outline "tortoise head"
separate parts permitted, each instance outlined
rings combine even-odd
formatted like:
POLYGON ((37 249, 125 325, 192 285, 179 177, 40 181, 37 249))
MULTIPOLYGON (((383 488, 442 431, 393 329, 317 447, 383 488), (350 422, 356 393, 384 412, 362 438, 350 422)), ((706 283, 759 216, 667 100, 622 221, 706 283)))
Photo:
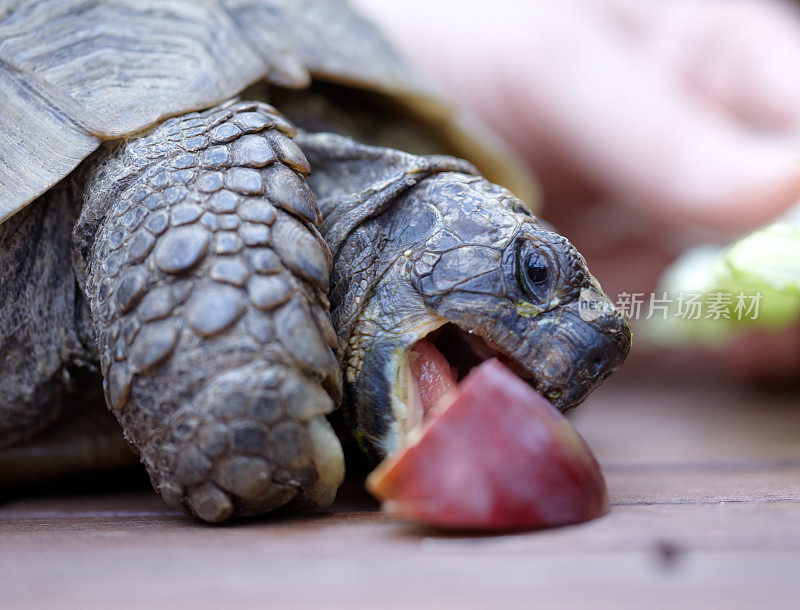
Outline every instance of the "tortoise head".
POLYGON ((584 259, 567 239, 543 227, 521 200, 480 176, 471 164, 451 157, 421 157, 386 148, 370 147, 333 134, 301 134, 298 138, 313 167, 309 182, 323 210, 322 232, 333 253, 330 296, 332 318, 338 334, 346 392, 345 413, 364 450, 375 457, 384 457, 400 444, 408 432, 422 421, 438 382, 457 383, 469 370, 489 358, 498 358, 564 412, 573 407, 620 367, 630 348, 631 330, 588 270, 584 259))
MULTIPOLYGON (((420 383, 430 383, 431 368, 414 361, 415 357, 444 361, 457 380, 482 361, 497 356, 563 412, 575 406, 620 367, 630 348, 631 330, 590 273, 582 256, 566 238, 541 226, 524 204, 504 189, 480 177, 447 171, 428 177, 402 195, 386 212, 364 224, 362 239, 355 235, 352 245, 377 259, 375 280, 367 283, 362 305, 344 345, 345 375, 356 429, 379 456, 391 452, 424 416, 420 383)), ((338 282, 357 280, 350 288, 359 291, 359 280, 351 265, 338 257, 333 279, 335 292, 338 282)))

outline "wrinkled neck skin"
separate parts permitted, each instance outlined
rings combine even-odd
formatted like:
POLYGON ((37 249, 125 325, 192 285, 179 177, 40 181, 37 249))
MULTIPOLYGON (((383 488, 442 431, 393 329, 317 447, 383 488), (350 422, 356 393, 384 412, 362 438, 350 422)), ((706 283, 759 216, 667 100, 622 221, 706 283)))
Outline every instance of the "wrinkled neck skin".
POLYGON ((380 459, 398 447, 418 417, 412 411, 408 359, 410 350, 420 340, 438 341, 450 362, 460 361, 462 372, 487 357, 499 357, 563 411, 573 407, 620 366, 630 347, 630 330, 587 269, 583 258, 564 237, 542 228, 524 204, 506 190, 485 180, 468 165, 421 164, 418 157, 359 145, 343 138, 334 146, 329 135, 310 136, 302 143, 314 169, 310 182, 323 210, 323 233, 334 255, 331 279, 331 312, 340 343, 340 356, 347 395, 346 414, 360 444, 371 455, 380 459))

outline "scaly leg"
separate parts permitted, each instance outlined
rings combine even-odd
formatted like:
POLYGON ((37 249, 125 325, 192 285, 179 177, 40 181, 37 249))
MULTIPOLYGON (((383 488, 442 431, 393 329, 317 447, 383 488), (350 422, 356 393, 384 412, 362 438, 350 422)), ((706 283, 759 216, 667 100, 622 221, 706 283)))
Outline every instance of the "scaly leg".
POLYGON ((318 221, 317 207, 303 179, 309 165, 291 137, 295 130, 269 105, 233 101, 211 110, 171 119, 143 136, 128 141, 93 167, 86 181, 84 209, 74 231, 75 259, 95 324, 106 397, 131 443, 137 448, 155 487, 169 505, 185 507, 202 519, 217 522, 234 515, 259 514, 285 504, 301 490, 318 505, 329 505, 344 474, 341 448, 325 417, 341 396, 341 380, 333 350, 336 340, 327 312, 329 253, 311 224, 318 221))

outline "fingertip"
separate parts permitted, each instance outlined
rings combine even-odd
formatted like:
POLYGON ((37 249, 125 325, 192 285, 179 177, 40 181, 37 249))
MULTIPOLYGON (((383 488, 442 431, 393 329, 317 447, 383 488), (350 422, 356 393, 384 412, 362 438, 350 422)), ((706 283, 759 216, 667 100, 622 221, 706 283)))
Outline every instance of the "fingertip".
POLYGON ((687 197, 683 203, 687 216, 696 220, 699 224, 715 230, 734 233, 748 232, 775 219, 794 205, 800 200, 800 163, 793 159, 786 159, 771 166, 755 166, 722 180, 718 188, 699 193, 694 197, 687 197))

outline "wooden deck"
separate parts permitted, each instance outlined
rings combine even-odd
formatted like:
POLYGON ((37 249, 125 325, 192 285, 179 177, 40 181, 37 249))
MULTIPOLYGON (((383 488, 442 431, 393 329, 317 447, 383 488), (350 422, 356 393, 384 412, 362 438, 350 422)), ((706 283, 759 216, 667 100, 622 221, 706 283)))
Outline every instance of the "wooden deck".
POLYGON ((353 482, 330 512, 208 528, 166 508, 154 494, 144 489, 53 497, 13 498, 0 505, 0 607, 67 605, 72 607, 253 606, 449 607, 611 607, 800 608, 800 400, 791 393, 770 395, 738 386, 700 362, 655 362, 639 356, 609 385, 596 393, 574 419, 604 466, 614 505, 609 516, 590 523, 548 531, 510 535, 463 537, 422 531, 384 517, 353 482))

